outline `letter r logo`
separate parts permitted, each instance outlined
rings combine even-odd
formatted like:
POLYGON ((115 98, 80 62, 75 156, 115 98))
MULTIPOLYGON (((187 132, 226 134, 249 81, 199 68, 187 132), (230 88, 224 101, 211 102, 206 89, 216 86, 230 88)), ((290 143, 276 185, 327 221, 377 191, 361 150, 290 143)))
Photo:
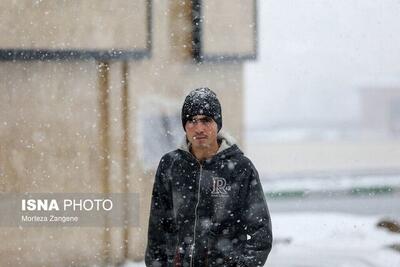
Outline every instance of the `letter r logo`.
POLYGON ((217 196, 225 196, 227 195, 226 186, 226 181, 224 178, 218 177, 214 177, 213 180, 213 186, 212 195, 217 196))

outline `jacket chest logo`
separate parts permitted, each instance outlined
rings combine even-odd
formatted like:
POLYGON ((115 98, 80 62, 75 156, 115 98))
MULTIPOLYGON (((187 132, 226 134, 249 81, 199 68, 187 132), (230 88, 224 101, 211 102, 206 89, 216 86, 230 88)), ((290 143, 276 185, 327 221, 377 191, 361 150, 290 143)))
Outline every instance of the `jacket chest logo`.
POLYGON ((211 194, 214 197, 229 197, 228 191, 232 190, 230 189, 232 188, 228 185, 227 184, 226 179, 221 177, 214 177, 213 180, 213 186, 211 194))

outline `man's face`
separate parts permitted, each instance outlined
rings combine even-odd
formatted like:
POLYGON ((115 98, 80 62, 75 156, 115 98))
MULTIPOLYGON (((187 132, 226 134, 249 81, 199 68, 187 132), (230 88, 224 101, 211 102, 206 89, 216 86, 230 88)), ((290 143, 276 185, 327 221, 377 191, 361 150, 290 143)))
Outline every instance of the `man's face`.
POLYGON ((187 121, 185 127, 187 138, 194 148, 206 148, 211 146, 217 139, 218 127, 215 121, 211 118, 204 115, 196 115, 191 120, 187 121))

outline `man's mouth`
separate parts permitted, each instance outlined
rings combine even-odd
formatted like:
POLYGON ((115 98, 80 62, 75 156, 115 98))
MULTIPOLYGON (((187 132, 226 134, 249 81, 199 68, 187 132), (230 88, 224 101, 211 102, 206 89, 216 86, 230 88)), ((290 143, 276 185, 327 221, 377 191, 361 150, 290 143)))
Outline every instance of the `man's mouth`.
POLYGON ((193 139, 198 140, 205 139, 208 137, 206 136, 194 136, 193 139))

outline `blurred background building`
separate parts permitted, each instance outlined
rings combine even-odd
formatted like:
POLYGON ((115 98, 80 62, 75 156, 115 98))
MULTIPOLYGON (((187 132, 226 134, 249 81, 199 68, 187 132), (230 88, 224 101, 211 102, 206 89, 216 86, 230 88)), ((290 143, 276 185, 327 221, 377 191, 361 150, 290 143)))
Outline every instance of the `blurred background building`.
POLYGON ((399 117, 400 68, 398 64, 400 37, 392 32, 399 30, 398 16, 399 6, 397 1, 389 0, 378 3, 372 0, 362 1, 302 1, 285 0, 281 1, 259 1, 259 51, 257 61, 247 63, 245 67, 245 136, 246 148, 266 180, 284 176, 309 177, 318 174, 335 175, 400 174, 400 141, 398 133, 399 117))
POLYGON ((1 227, 0 232, 0 266, 84 266, 107 263, 116 264, 127 260, 142 260, 146 243, 149 208, 155 168, 162 154, 176 147, 184 135, 180 119, 180 109, 185 95, 193 88, 207 86, 217 92, 224 108, 224 128, 241 142, 243 134, 243 62, 256 58, 256 1, 231 0, 209 1, 156 1, 146 0, 124 1, 1 1, 0 8, 0 193, 25 192, 83 193, 140 192, 140 226, 131 228, 71 227, 1 227))

